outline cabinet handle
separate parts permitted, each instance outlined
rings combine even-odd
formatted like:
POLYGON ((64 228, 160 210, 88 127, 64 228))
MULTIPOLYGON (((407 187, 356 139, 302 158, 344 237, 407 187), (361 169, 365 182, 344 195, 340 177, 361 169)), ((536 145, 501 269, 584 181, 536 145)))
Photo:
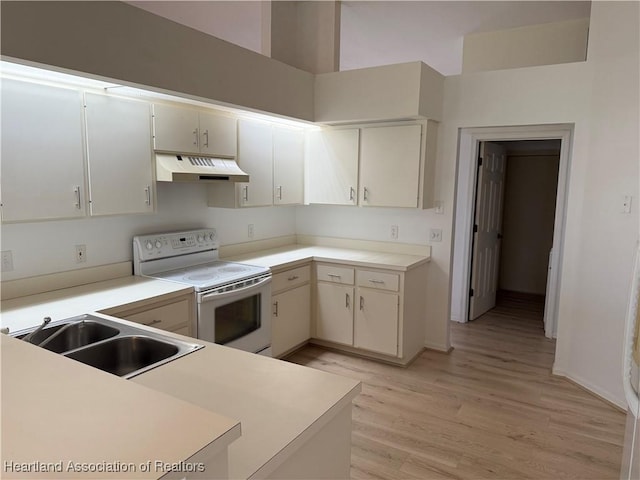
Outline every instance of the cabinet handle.
POLYGON ((74 189, 74 192, 76 200, 75 204, 76 208, 80 210, 81 208, 81 199, 80 186, 76 186, 74 189))
POLYGON ((293 281, 298 279, 299 277, 300 276, 294 275, 289 277, 288 276, 288 281, 293 281))
POLYGON ((151 204, 151 190, 150 186, 146 186, 145 189, 146 201, 145 199, 146 205, 150 206, 151 204))
POLYGON ((349 200, 352 201, 354 200, 355 195, 355 191, 353 187, 350 187, 349 200))
POLYGON ((348 293, 346 293, 345 296, 345 306, 347 309, 350 308, 350 297, 348 293))
POLYGON ((365 187, 364 186, 363 197, 364 201, 368 201, 368 189, 365 187))
POLYGON ((243 200, 246 202, 248 202, 248 186, 244 186, 243 189, 243 200))
POLYGON ((278 315, 278 303, 276 300, 273 305, 274 309, 273 314, 276 318, 278 315))
POLYGON ((204 131, 203 135, 205 139, 203 146, 208 148, 209 146, 209 138, 208 129, 204 131))
POLYGON ((278 199, 281 200, 282 200, 282 186, 279 186, 277 187, 278 191, 278 199))
POLYGON ((198 128, 197 128, 193 131, 194 139, 193 145, 198 146, 199 137, 198 134, 198 128))
POLYGON ((162 320, 155 319, 150 322, 146 323, 143 322, 143 325, 149 326, 158 324, 162 322, 162 320))
POLYGON ((362 310, 364 309, 364 299, 361 295, 360 297, 360 303, 359 307, 361 311, 362 310))
POLYGON ((369 282, 376 284, 384 284, 385 282, 381 280, 373 279, 369 279, 369 282))
POLYGON ((332 278, 336 278, 340 279, 341 277, 341 275, 333 274, 329 274, 331 273, 327 274, 328 276, 332 278))

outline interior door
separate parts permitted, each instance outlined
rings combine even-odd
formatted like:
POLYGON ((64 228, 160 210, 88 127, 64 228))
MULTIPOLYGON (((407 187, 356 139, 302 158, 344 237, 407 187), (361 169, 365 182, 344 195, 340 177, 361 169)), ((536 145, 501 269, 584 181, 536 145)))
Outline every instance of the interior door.
POLYGON ((490 142, 481 142, 476 185, 475 217, 473 232, 473 245, 469 310, 469 320, 474 320, 495 306, 498 281, 505 175, 506 169, 506 148, 500 145, 490 142))

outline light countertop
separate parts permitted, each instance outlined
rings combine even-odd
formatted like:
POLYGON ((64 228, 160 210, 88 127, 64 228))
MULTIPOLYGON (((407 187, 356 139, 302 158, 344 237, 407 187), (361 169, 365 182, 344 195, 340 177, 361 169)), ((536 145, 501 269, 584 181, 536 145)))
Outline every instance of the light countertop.
POLYGON ((2 364, 2 478, 70 478, 155 479, 167 473, 156 467, 156 460, 168 465, 183 462, 204 448, 216 453, 240 436, 240 425, 238 419, 228 418, 188 402, 123 379, 5 335, 0 335, 2 364), (7 468, 7 461, 13 464, 60 464, 61 472, 49 471, 19 473, 7 468), (104 472, 72 472, 83 466, 107 464, 119 470, 104 472), (142 466, 151 460, 150 471, 144 471, 142 466))
POLYGON ((268 250, 264 250, 223 258, 226 260, 258 265, 268 267, 275 271, 291 268, 311 261, 340 263, 367 268, 378 268, 402 271, 406 271, 430 261, 430 257, 395 253, 391 253, 330 247, 314 246, 291 245, 268 250))
POLYGON ((172 282, 135 276, 128 276, 59 290, 2 301, 0 308, 0 326, 9 327, 11 332, 39 325, 45 316, 51 317, 54 321, 71 317, 88 312, 97 312, 124 305, 151 300, 158 301, 181 295, 187 294, 193 291, 191 287, 172 282))

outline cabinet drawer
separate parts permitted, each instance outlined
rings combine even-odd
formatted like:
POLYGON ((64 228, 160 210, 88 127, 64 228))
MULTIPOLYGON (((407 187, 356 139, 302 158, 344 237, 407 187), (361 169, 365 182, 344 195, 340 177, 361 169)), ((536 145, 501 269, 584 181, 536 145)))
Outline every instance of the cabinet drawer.
POLYGON ((317 265, 317 280, 350 285, 354 284, 354 268, 348 268, 331 265, 317 265))
POLYGON ((399 291, 399 275, 394 273, 388 273, 363 270, 358 270, 356 273, 357 285, 359 286, 391 291, 399 291))
POLYGON ((285 289, 304 284, 310 280, 310 265, 300 267, 289 270, 273 275, 272 280, 272 291, 277 292, 285 289))
POLYGON ((186 299, 180 301, 144 311, 136 314, 129 315, 122 317, 128 320, 161 329, 170 331, 179 330, 188 324, 190 310, 188 300, 186 299))

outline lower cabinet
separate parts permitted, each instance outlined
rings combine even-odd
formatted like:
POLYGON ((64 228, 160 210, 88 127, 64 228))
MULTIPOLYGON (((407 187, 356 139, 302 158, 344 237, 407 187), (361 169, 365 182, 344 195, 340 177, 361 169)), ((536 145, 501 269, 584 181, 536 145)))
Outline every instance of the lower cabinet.
POLYGON ((367 269, 338 264, 318 263, 316 267, 315 311, 313 341, 349 351, 402 364, 410 362, 424 347, 424 334, 426 263, 407 271, 397 271, 378 269, 367 269))
POLYGON ((142 306, 136 306, 133 304, 124 305, 100 312, 137 323, 172 332, 188 336, 194 336, 192 332, 195 316, 195 310, 193 294, 187 294, 173 299, 149 303, 142 306))
POLYGON ((272 357, 280 357, 292 351, 309 340, 311 327, 310 314, 311 289, 310 284, 310 266, 306 265, 274 274, 272 282, 272 357))

